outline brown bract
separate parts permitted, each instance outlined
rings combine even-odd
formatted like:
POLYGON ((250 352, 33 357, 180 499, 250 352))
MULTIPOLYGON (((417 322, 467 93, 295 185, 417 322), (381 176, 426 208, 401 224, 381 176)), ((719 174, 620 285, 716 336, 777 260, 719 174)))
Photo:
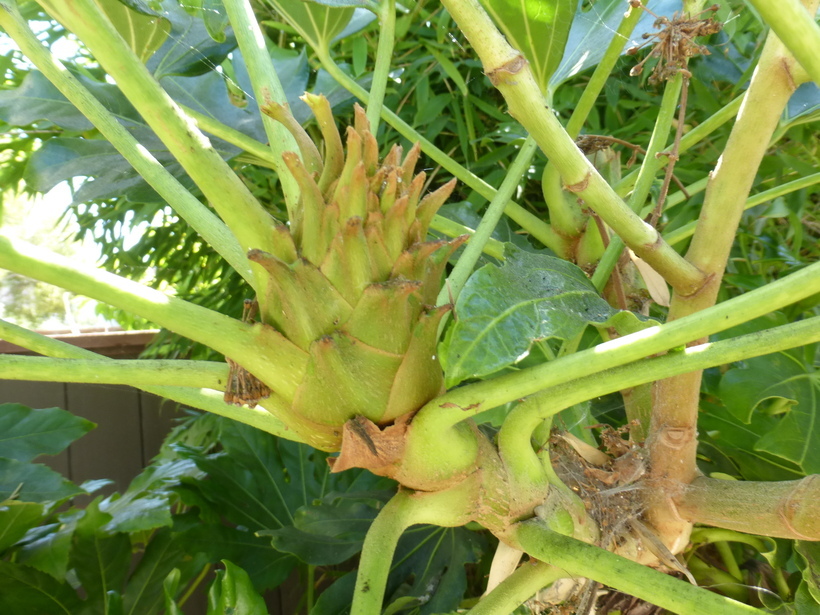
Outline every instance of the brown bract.
POLYGON ((378 475, 392 476, 394 464, 401 459, 404 450, 406 434, 413 412, 397 418, 393 424, 383 428, 363 416, 358 416, 346 422, 343 428, 342 443, 340 454, 337 458, 327 458, 332 472, 337 473, 353 467, 365 468, 378 475))

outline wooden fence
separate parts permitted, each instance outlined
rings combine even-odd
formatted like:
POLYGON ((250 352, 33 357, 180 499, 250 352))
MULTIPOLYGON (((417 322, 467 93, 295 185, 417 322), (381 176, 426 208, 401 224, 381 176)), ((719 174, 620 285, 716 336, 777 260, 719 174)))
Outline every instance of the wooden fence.
MULTIPOLYGON (((45 464, 77 484, 90 479, 112 479, 113 483, 96 494, 122 492, 159 451, 163 439, 174 425, 176 418, 183 416, 176 404, 148 393, 125 386, 89 384, 0 380, 0 403, 18 403, 34 408, 60 407, 95 423, 97 427, 75 442, 59 455, 39 458, 36 462, 45 464)), ((136 358, 155 335, 156 331, 118 332, 89 331, 78 335, 56 334, 50 336, 113 358, 136 358)), ((265 595, 270 615, 295 615, 301 591, 298 586, 298 577, 294 575, 281 589, 265 595)), ((200 592, 191 597, 183 609, 186 615, 202 615, 208 610, 205 594, 200 592)), ((0 354, 35 354, 0 339, 0 354)), ((91 500, 90 495, 75 499, 75 504, 81 506, 91 500)))

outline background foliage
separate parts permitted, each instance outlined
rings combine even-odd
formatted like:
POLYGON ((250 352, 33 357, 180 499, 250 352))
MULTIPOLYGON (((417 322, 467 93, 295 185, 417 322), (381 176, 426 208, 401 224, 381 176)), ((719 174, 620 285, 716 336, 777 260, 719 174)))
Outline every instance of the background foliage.
MULTIPOLYGON (((257 594, 282 583, 293 570, 300 570, 311 615, 344 613, 354 586, 351 570, 368 526, 395 486, 361 471, 330 475, 322 453, 210 415, 192 417, 168 437, 161 453, 123 494, 97 498, 85 508, 60 507, 75 495, 99 489, 100 483, 74 486, 33 461, 37 453, 55 454, 93 426, 56 409, 35 410, 8 404, 0 408, 0 421, 20 437, 0 440, 1 525, 7 528, 0 541, 0 611, 61 606, 73 613, 172 613, 193 585, 211 582, 215 613, 223 597, 239 590, 251 613, 260 608, 257 594), (224 569, 215 579, 209 572, 222 561, 224 569), (108 563, 102 570, 91 565, 100 558, 108 563)), ((81 115, 14 48, 4 47, 0 99, 0 183, 26 193, 43 193, 68 180, 74 195, 68 213, 100 247, 104 268, 237 317, 247 291, 241 278, 174 214, 81 115)), ((440 3, 421 0, 400 8, 394 61, 384 105, 489 185, 499 186, 525 136, 440 3)), ((820 471, 815 423, 819 407, 818 349, 812 346, 709 371, 703 387, 701 469, 748 480, 789 480, 820 471)), ((243 62, 219 1, 104 1, 112 17, 142 24, 133 46, 176 101, 262 142, 264 135, 243 62)), ((293 30, 273 3, 258 2, 256 8, 269 40, 271 55, 295 114, 311 133, 318 131, 298 97, 306 90, 327 95, 341 125, 351 123, 353 98, 322 69, 313 50, 324 35, 334 39, 333 56, 346 72, 367 88, 379 27, 367 10, 294 3, 289 10, 319 12, 331 30, 293 30)), ((389 612, 445 613, 466 605, 480 593, 494 541, 478 529, 421 527, 411 529, 399 544, 388 586, 389 612)), ((722 298, 749 291, 818 259, 820 193, 815 184, 747 210, 729 262, 722 298)), ((725 583, 719 590, 781 612, 816 613, 820 590, 796 571, 818 561, 815 545, 760 541, 717 549, 708 535, 687 554, 695 576, 725 583)), ((759 19, 741 0, 730 0, 717 13, 726 28, 706 42, 712 54, 693 61, 685 133, 712 115, 745 89, 766 33, 759 19)), ((597 59, 586 51, 602 50, 624 11, 619 0, 597 0, 562 14, 568 45, 551 78, 546 67, 541 85, 563 121, 575 107, 597 59)), ((586 124, 586 131, 646 146, 662 92, 643 77, 628 76, 636 58, 622 56, 586 124)), ((796 92, 762 166, 756 193, 816 171, 820 145, 815 133, 820 104, 817 86, 807 85, 796 92)), ((28 18, 39 21, 41 39, 64 51, 70 68, 143 144, 191 189, 197 190, 143 121, 77 41, 27 2, 28 18)), ((451 384, 526 365, 555 351, 544 338, 573 336, 590 320, 606 321, 603 307, 599 315, 572 323, 572 331, 529 332, 527 340, 541 339, 532 350, 503 348, 509 333, 479 321, 487 336, 479 365, 447 372, 451 384)), ((522 263, 549 257, 549 251, 505 218, 494 237, 517 245, 522 255, 502 265, 484 256, 471 285, 497 285, 496 274, 513 287, 507 298, 521 290, 522 263)), ((274 216, 284 220, 284 203, 269 163, 224 141, 212 142, 274 216)), ((697 182, 717 161, 730 129, 728 123, 687 152, 674 171, 684 186, 697 182)), ((474 229, 488 200, 462 184, 441 214, 474 229)), ((515 201, 540 218, 549 217, 538 182, 546 161, 539 152, 518 189, 515 201)), ((165 333, 148 352, 150 356, 221 359, 209 350, 165 333)), ((660 223, 669 232, 696 219, 703 188, 669 206, 660 223)), ((743 328, 745 333, 820 312, 816 297, 743 328)), ((616 425, 625 421, 619 398, 609 396, 579 411, 616 425)), ((458 339, 470 340, 470 314, 462 313, 459 328, 450 329, 450 367, 458 339)), ((382 153, 403 139, 383 123, 379 137, 382 153)), ((106 313, 130 329, 150 324, 112 309, 106 313)), ((433 185, 449 178, 431 160, 421 157, 433 185)), ((628 174, 631 149, 621 148, 619 173, 628 174)), ((680 3, 658 2, 654 10, 670 15, 680 3)), ((569 427, 578 427, 578 408, 562 417, 569 427)), ((653 307, 652 317, 663 319, 663 309, 653 307)), ((637 31, 651 29, 648 15, 637 31)), ((482 428, 494 429, 490 414, 482 428)))

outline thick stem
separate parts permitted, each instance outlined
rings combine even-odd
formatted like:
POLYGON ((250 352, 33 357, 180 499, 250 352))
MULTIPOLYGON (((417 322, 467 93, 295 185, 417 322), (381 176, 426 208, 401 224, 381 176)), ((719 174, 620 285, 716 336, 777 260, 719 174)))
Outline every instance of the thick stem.
POLYGON ((395 27, 396 15, 395 0, 382 0, 380 6, 378 15, 380 24, 378 44, 371 88, 366 113, 373 134, 377 135, 387 83, 392 62, 395 37, 395 27))
POLYGON ((750 0, 750 2, 798 61, 803 68, 816 83, 820 83, 820 27, 815 21, 813 17, 817 9, 816 3, 804 1, 802 7, 800 0, 779 0, 775 2, 768 0, 750 0))
POLYGON ((678 515, 687 521, 754 534, 797 540, 820 541, 820 517, 817 513, 817 504, 820 500, 820 475, 810 475, 800 480, 777 482, 764 482, 721 480, 701 476, 685 487, 674 501, 678 515))
POLYGON ((642 258, 664 277, 673 287, 686 294, 697 291, 706 280, 701 272, 666 244, 656 230, 641 220, 618 196, 577 147, 550 109, 545 106, 537 84, 525 59, 507 43, 477 0, 444 0, 443 3, 479 55, 487 75, 507 101, 510 114, 518 120, 536 140, 543 151, 560 172, 567 189, 589 206, 642 258))
POLYGON ((40 0, 41 4, 66 27, 79 37, 133 105, 187 172, 235 235, 244 251, 255 248, 275 253, 273 227, 273 220, 198 128, 170 97, 133 52, 93 0, 40 0))
MULTIPOLYGON (((437 163, 486 199, 491 200, 497 192, 494 188, 462 166, 420 134, 388 108, 382 107, 382 116, 396 131, 411 142, 419 142, 424 153, 437 163)), ((505 214, 544 245, 559 254, 563 254, 565 248, 563 239, 552 230, 551 226, 514 202, 508 202, 505 208, 505 214)), ((369 93, 336 65, 327 53, 316 50, 323 67, 336 81, 360 100, 367 103, 369 99, 369 93)))
MULTIPOLYGON (((640 213, 649 194, 651 187, 654 182, 658 171, 663 163, 658 156, 667 142, 681 90, 682 78, 680 73, 667 83, 653 131, 642 162, 633 191, 628 203, 633 212, 640 213)), ((619 237, 614 237, 605 251, 592 277, 592 282, 600 290, 604 288, 624 249, 624 241, 619 237)))
POLYGON ((253 278, 249 263, 240 245, 225 224, 176 180, 117 120, 42 44, 28 27, 15 5, 0 1, 0 24, 15 41, 26 56, 58 89, 77 109, 81 111, 117 150, 182 218, 230 264, 247 281, 252 282, 253 278))
POLYGON ((749 606, 700 588, 637 563, 600 548, 548 530, 545 526, 536 522, 528 522, 518 525, 516 534, 522 549, 534 557, 566 571, 573 576, 586 577, 681 615, 701 615, 708 613, 726 615, 760 615, 761 611, 749 606))
POLYGON ((371 525, 364 542, 359 564, 355 591, 351 608, 351 615, 380 615, 388 576, 391 569, 390 564, 399 539, 405 530, 414 524, 429 523, 445 527, 461 526, 470 520, 471 504, 474 498, 475 481, 467 480, 452 490, 424 493, 414 493, 407 491, 399 491, 382 510, 371 525))
MULTIPOLYGON (((795 61, 774 34, 770 33, 724 152, 711 176, 697 228, 686 258, 708 276, 708 282, 699 292, 692 294, 676 290, 669 312, 669 322, 714 306, 738 224, 758 168, 784 108, 796 86, 791 74, 795 61)), ((701 372, 693 372, 656 383, 654 393, 653 418, 647 443, 651 461, 651 474, 663 491, 663 484, 690 483, 698 474, 696 463, 697 439, 697 417, 700 394, 701 372)), ((678 517, 672 506, 660 501, 648 511, 650 520, 673 551, 686 542, 692 525, 678 517)), ((818 0, 811 0, 815 8, 818 0)))
POLYGON ((53 381, 133 385, 131 386, 158 385, 204 388, 219 390, 225 388, 227 382, 228 364, 204 361, 172 360, 118 360, 88 359, 57 359, 53 358, 7 355, 0 355, 0 378, 7 380, 53 381))
POLYGON ((820 291, 820 263, 816 263, 768 285, 721 303, 697 314, 625 336, 544 364, 455 389, 427 404, 414 418, 413 427, 418 430, 422 425, 433 434, 442 432, 463 420, 483 411, 557 385, 637 360, 684 344, 743 323, 801 300, 820 291))
POLYGON ((541 562, 528 562, 521 566, 488 594, 481 599, 472 609, 468 611, 466 615, 508 615, 543 588, 547 587, 557 580, 566 577, 567 573, 562 570, 541 562))
MULTIPOLYGON (((270 102, 286 105, 287 99, 266 47, 264 36, 248 0, 224 0, 224 5, 228 15, 250 78, 259 108, 270 102)), ((274 154, 275 169, 279 177, 290 219, 294 219, 294 213, 298 205, 300 189, 298 185, 282 159, 282 154, 287 151, 299 153, 299 149, 292 135, 282 124, 262 113, 262 121, 270 147, 274 154)))
POLYGON ((0 234, 0 267, 88 296, 140 315, 183 336, 205 344, 230 357, 288 400, 292 399, 306 369, 307 355, 271 327, 246 324, 224 315, 152 289, 110 273, 76 265, 68 259, 18 240, 0 234))
MULTIPOLYGON (((224 403, 222 392, 205 389, 192 389, 179 386, 155 386, 145 385, 136 387, 148 392, 172 400, 189 407, 196 408, 239 421, 288 440, 301 441, 299 435, 292 429, 288 429, 285 424, 268 411, 260 407, 252 409, 245 407, 239 407, 224 403)), ((60 358, 96 360, 103 358, 90 351, 38 334, 4 321, 0 320, 0 338, 47 356, 60 358)), ((53 380, 62 380, 61 374, 53 380)))
MULTIPOLYGON (((820 316, 814 318, 733 339, 693 347, 615 368, 550 388, 534 396, 511 411, 506 418, 498 437, 499 452, 508 466, 522 475, 520 481, 532 476, 532 469, 537 461, 537 456, 531 445, 531 436, 542 421, 577 403, 627 387, 632 387, 674 374, 686 373, 811 343, 820 339, 820 316)), ((758 526, 756 534, 767 529, 758 526)), ((678 489, 680 484, 673 486, 678 489)))

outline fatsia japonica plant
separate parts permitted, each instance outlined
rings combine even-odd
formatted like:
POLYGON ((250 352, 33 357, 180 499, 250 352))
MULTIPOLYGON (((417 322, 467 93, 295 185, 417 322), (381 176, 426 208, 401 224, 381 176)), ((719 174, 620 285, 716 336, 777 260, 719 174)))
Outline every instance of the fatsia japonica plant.
MULTIPOLYGON (((232 317, 182 297, 191 287, 161 291, 116 273, 88 268, 2 233, 0 267, 118 307, 225 356, 224 360, 106 360, 3 322, 2 337, 46 356, 0 358, 2 378, 128 384, 328 454, 332 475, 381 476, 398 484, 387 503, 375 496, 333 501, 368 527, 362 545, 338 519, 324 530, 266 531, 276 549, 313 565, 336 564, 362 550, 356 570, 314 601, 312 575, 307 606, 314 613, 441 613, 580 612, 633 608, 616 590, 675 613, 814 612, 820 603, 818 381, 814 366, 820 333, 820 268, 816 258, 817 146, 810 129, 820 104, 820 35, 816 0, 760 0, 709 7, 698 1, 448 0, 401 5, 393 0, 201 0, 188 6, 162 0, 0 0, 0 25, 35 69, 0 98, 2 121, 24 129, 45 120, 70 132, 30 155, 28 179, 42 178, 56 151, 71 152, 52 179, 86 178, 75 203, 161 204, 191 228, 205 273, 231 299, 232 317), (394 555, 405 531, 417 525, 464 529, 450 555, 411 569, 394 555), (32 30, 26 17, 57 20, 83 49, 85 63, 61 64, 32 30), (754 237, 766 231, 781 259, 761 264, 754 237), (309 541, 326 542, 346 555, 321 561, 309 541), (497 538, 495 552, 481 558, 476 535, 497 538), (84 168, 84 157, 104 156, 108 167, 84 168), (782 167, 771 162, 780 147, 789 157, 782 167)), ((166 578, 166 608, 173 608, 179 569, 166 578)), ((216 459, 199 458, 199 469, 216 476, 216 459)), ((225 451, 243 448, 226 436, 225 451)))

